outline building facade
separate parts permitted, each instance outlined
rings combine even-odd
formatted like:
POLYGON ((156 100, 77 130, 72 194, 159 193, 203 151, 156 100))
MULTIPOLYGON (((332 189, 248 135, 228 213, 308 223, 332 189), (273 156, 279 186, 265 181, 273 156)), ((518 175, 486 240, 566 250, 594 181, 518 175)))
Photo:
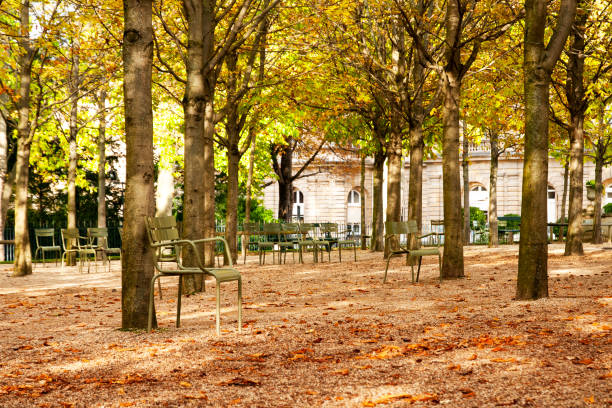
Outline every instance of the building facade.
MULTIPOLYGON (((320 164, 314 175, 296 180, 294 184, 294 196, 293 214, 295 219, 305 222, 333 222, 345 225, 352 229, 361 230, 360 223, 361 195, 365 195, 367 226, 371 225, 373 204, 372 195, 373 178, 372 161, 367 161, 364 192, 360 187, 360 164, 358 159, 342 159, 330 156, 320 164)), ((521 157, 514 155, 502 155, 499 160, 497 188, 497 212, 499 217, 508 214, 521 214, 521 199, 523 164, 521 157)), ((429 226, 431 220, 443 219, 442 158, 436 158, 424 161, 423 172, 423 227, 429 226)), ((470 153, 468 170, 470 194, 470 206, 488 212, 490 181, 490 151, 475 150, 470 153)), ((554 222, 561 217, 561 211, 564 180, 564 168, 557 160, 549 158, 548 181, 548 222, 554 222)), ((406 219, 408 206, 408 184, 410 162, 406 157, 402 171, 402 219, 406 219)), ((278 214, 278 186, 275 182, 264 190, 264 206, 278 214)), ((612 203, 612 167, 606 167, 603 172, 604 195, 603 204, 612 203)), ((594 163, 585 160, 583 185, 589 180, 594 180, 594 163)), ((386 172, 383 190, 383 208, 386 208, 386 172)), ((586 196, 586 188, 584 190, 583 204, 585 208, 591 203, 586 196)))

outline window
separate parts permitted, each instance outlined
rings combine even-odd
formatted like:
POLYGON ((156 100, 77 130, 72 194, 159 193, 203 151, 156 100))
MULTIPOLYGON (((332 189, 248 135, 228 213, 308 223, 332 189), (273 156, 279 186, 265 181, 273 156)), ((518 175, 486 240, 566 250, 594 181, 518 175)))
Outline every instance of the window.
POLYGON ((360 194, 358 191, 354 190, 353 190, 349 192, 348 199, 348 204, 351 205, 356 206, 360 206, 361 203, 360 198, 360 194))
POLYGON ((478 185, 473 187, 472 186, 471 191, 475 191, 480 192, 487 191, 485 187, 478 185))
POLYGON ((556 192, 554 188, 550 186, 548 186, 548 199, 551 200, 555 200, 556 198, 556 192))
POLYGON ((298 221, 304 221, 304 197, 303 193, 299 190, 295 190, 293 193, 293 206, 292 213, 294 219, 298 221))

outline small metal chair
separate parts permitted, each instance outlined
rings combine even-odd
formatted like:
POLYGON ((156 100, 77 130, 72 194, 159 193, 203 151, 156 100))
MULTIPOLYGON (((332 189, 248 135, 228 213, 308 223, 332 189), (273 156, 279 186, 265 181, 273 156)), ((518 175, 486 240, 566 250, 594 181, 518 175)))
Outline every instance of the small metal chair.
POLYGON ((35 253, 34 258, 38 260, 39 253, 42 254, 42 258, 43 266, 45 263, 45 252, 55 252, 59 256, 55 260, 56 267, 58 263, 58 260, 61 256, 61 247, 55 244, 55 233, 54 228, 43 228, 41 229, 35 229, 35 239, 37 247, 35 253), (50 245, 44 245, 44 241, 50 241, 50 245))
POLYGON ((94 249, 97 253, 101 253, 103 262, 108 263, 108 267, 109 273, 111 268, 110 259, 108 255, 118 255, 121 263, 121 248, 108 248, 108 228, 98 227, 100 228, 88 228, 87 233, 89 241, 89 246, 94 249))
POLYGON ((241 332, 242 322, 242 284, 240 272, 233 268, 232 261, 226 240, 221 237, 207 238, 195 240, 180 239, 176 221, 171 215, 162 217, 145 217, 147 233, 154 255, 154 265, 157 272, 151 280, 148 316, 148 332, 152 330, 152 322, 155 281, 163 276, 178 276, 177 314, 176 327, 180 327, 180 318, 182 287, 182 276, 200 274, 214 277, 216 282, 216 333, 220 336, 220 284, 224 282, 238 281, 238 331, 241 332), (204 267, 200 260, 197 244, 219 242, 223 243, 229 265, 221 268, 214 268, 204 267), (184 248, 191 248, 196 266, 186 266, 181 262, 184 248), (177 269, 169 269, 165 264, 172 264, 177 269))
POLYGON ((67 228, 65 229, 61 229, 62 245, 64 251, 62 255, 62 269, 64 265, 65 260, 68 255, 73 253, 79 257, 79 272, 82 271, 83 262, 84 258, 87 262, 87 272, 90 272, 89 254, 93 256, 94 261, 97 273, 96 253, 95 249, 86 244, 81 243, 83 242, 88 242, 86 237, 79 236, 79 230, 76 228, 67 228))

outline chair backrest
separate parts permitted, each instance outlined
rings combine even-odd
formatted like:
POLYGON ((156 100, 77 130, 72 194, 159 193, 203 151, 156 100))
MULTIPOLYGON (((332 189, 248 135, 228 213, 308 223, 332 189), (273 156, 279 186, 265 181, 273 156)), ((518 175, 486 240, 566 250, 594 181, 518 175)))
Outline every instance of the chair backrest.
POLYGON ((62 244, 64 251, 65 251, 74 247, 80 248, 79 232, 78 228, 66 228, 61 230, 62 244))
POLYGON ((35 229, 35 236, 37 248, 38 247, 42 246, 40 244, 39 238, 51 238, 51 246, 55 246, 55 240, 54 242, 55 235, 54 228, 43 228, 41 229, 35 229))
POLYGON ((163 216, 161 217, 145 217, 146 226, 150 244, 157 244, 181 239, 180 238, 177 222, 173 216, 163 216))
POLYGON ((321 223, 319 229, 320 233, 323 238, 337 238, 338 232, 338 225, 335 223, 321 223))
POLYGON ((277 223, 265 223, 262 227, 261 234, 263 235, 263 239, 266 240, 278 241, 280 240, 281 228, 281 224, 277 223))
POLYGON ((302 239, 307 239, 312 238, 312 236, 308 236, 314 234, 315 226, 314 224, 310 223, 301 223, 297 225, 299 226, 299 232, 302 236, 302 239))
POLYGON ((92 245, 95 243, 102 248, 107 248, 108 242, 108 229, 103 227, 95 228, 92 227, 87 229, 87 233, 89 240, 89 244, 92 245))
POLYGON ((258 235, 261 229, 259 223, 254 223, 248 222, 250 223, 244 223, 243 226, 243 230, 245 235, 258 235))
POLYGON ((172 242, 180 239, 177 222, 173 216, 162 216, 160 217, 145 217, 145 223, 150 244, 168 244, 157 248, 153 251, 155 268, 160 271, 164 271, 162 263, 178 263, 179 255, 180 248, 172 242))
MULTIPOLYGON (((396 249, 403 243, 408 243, 411 234, 417 234, 419 233, 417 224, 415 220, 403 221, 405 222, 389 221, 385 221, 386 240, 392 249, 396 249)), ((417 239, 415 242, 417 249, 420 245, 417 239)))

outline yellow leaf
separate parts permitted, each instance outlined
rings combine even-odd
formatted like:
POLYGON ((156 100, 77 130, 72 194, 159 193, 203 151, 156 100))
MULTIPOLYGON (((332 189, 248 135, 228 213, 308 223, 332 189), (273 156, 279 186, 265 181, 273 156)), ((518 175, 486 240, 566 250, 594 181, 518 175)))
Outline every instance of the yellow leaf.
POLYGON ((591 404, 595 402, 594 397, 592 394, 590 397, 586 398, 584 398, 584 401, 587 403, 591 404))
POLYGON ((495 359, 490 359, 490 361, 495 362, 503 363, 510 362, 516 362, 518 361, 514 358, 493 358, 495 359))
POLYGON ((182 381, 179 383, 181 387, 188 388, 192 386, 192 384, 188 382, 184 381, 182 381))

